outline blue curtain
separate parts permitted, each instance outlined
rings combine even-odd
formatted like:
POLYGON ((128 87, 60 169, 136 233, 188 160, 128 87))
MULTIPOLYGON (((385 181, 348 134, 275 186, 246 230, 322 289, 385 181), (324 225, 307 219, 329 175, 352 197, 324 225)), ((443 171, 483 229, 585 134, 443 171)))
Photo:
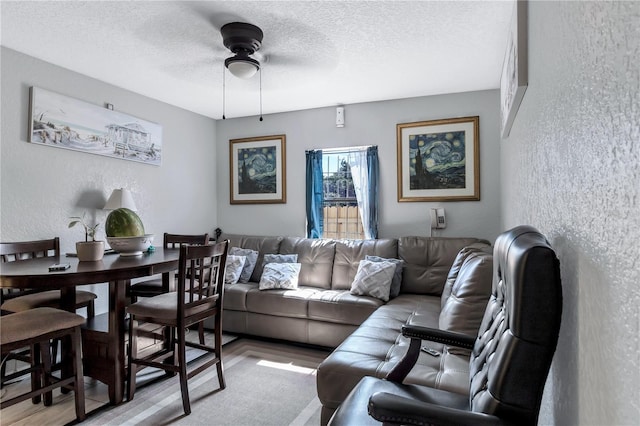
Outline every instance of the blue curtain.
POLYGON ((307 223, 307 238, 321 238, 323 234, 323 181, 322 158, 322 150, 310 150, 306 152, 306 201, 307 223))
POLYGON ((379 170, 378 151, 377 146, 370 146, 367 150, 368 185, 369 198, 368 221, 369 228, 368 231, 369 238, 378 239, 378 211, 379 199, 378 194, 379 170))

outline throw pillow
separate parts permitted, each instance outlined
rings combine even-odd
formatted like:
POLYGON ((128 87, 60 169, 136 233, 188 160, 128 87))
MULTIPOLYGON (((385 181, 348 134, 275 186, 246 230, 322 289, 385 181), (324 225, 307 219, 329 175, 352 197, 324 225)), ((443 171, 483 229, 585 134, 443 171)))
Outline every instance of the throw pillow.
POLYGON ((228 255, 227 257, 225 273, 225 284, 233 284, 237 283, 243 270, 244 264, 245 264, 246 256, 228 255))
POLYGON ((278 289, 296 289, 298 286, 298 277, 301 267, 301 263, 269 263, 265 265, 259 284, 259 290, 278 289))
POLYGON ((375 262, 368 260, 361 260, 359 264, 358 269, 350 290, 351 294, 369 296, 377 298, 385 302, 389 300, 390 288, 396 268, 395 264, 387 261, 375 262))
POLYGON ((390 289, 390 293, 389 297, 393 298, 399 295, 401 287, 402 281, 402 277, 404 262, 403 260, 391 258, 383 258, 378 256, 366 255, 365 260, 376 262, 388 261, 394 263, 396 267, 390 289))
POLYGON ((262 266, 263 266, 269 263, 297 263, 298 254, 265 254, 263 260, 262 266))
POLYGON ((258 256, 258 251, 253 250, 249 249, 245 249, 236 247, 231 247, 228 254, 242 256, 246 257, 244 265, 238 282, 242 283, 246 283, 250 281, 251 275, 256 265, 258 256))

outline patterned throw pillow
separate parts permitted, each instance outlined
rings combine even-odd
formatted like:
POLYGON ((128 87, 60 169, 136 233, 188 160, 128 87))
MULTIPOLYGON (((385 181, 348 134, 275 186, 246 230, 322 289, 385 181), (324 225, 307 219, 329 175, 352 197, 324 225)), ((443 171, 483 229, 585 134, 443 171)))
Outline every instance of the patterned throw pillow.
POLYGON ((355 277, 350 290, 351 294, 358 295, 362 295, 374 297, 386 302, 389 300, 390 287, 392 282, 396 267, 394 263, 386 261, 376 262, 368 260, 361 260, 355 277))
POLYGON ((265 254, 263 258, 263 264, 262 262, 263 267, 269 263, 297 263, 298 254, 265 254))
POLYGON ((384 258, 377 256, 366 255, 364 260, 368 260, 376 262, 388 261, 394 263, 396 267, 391 285, 389 298, 393 298, 399 295, 401 287, 402 281, 402 277, 404 261, 399 259, 389 258, 384 258))
POLYGON ((228 254, 233 255, 244 256, 246 257, 243 269, 238 282, 243 283, 249 282, 252 273, 256 265, 258 256, 258 251, 253 250, 249 249, 245 249, 236 247, 231 247, 228 254))
POLYGON ((269 263, 265 265, 259 284, 259 290, 280 289, 296 289, 298 286, 298 277, 301 267, 301 263, 269 263))
POLYGON ((238 281, 243 270, 244 264, 245 264, 246 256, 228 255, 227 257, 225 273, 225 284, 236 284, 238 281))

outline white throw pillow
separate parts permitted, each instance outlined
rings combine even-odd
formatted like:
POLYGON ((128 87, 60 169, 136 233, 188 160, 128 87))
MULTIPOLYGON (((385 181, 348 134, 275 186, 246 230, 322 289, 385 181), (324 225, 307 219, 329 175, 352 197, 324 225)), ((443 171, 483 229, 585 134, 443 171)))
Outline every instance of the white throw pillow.
POLYGON ((246 256, 228 255, 226 260, 225 279, 225 284, 236 284, 238 281, 243 270, 244 264, 245 264, 246 256))
POLYGON ((377 262, 388 261, 394 263, 396 267, 390 290, 390 298, 393 298, 399 295, 401 287, 402 281, 402 277, 404 262, 403 260, 391 258, 385 258, 377 256, 367 255, 366 254, 365 259, 366 260, 377 262))
POLYGON ((298 277, 301 267, 301 263, 269 263, 265 265, 259 284, 259 290, 280 289, 296 289, 298 286, 298 277))
POLYGON ((262 266, 263 266, 269 263, 297 263, 298 254, 265 254, 263 258, 262 266))
POLYGON ((361 260, 355 277, 350 290, 351 294, 369 296, 377 298, 386 302, 389 298, 391 283, 393 279, 396 267, 394 263, 387 261, 376 262, 368 260, 361 260))
POLYGON ((258 251, 253 250, 249 249, 245 249, 236 247, 231 247, 228 254, 242 256, 246 257, 243 269, 238 282, 243 283, 249 282, 253 271, 256 265, 258 256, 258 251))

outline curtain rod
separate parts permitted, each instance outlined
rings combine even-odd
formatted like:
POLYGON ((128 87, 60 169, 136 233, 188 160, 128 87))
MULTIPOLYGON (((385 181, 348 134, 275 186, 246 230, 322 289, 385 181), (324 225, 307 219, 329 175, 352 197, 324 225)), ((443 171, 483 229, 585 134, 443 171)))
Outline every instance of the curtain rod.
POLYGON ((367 146, 360 146, 348 147, 320 149, 323 153, 336 153, 354 151, 363 151, 374 145, 369 145, 367 146))

